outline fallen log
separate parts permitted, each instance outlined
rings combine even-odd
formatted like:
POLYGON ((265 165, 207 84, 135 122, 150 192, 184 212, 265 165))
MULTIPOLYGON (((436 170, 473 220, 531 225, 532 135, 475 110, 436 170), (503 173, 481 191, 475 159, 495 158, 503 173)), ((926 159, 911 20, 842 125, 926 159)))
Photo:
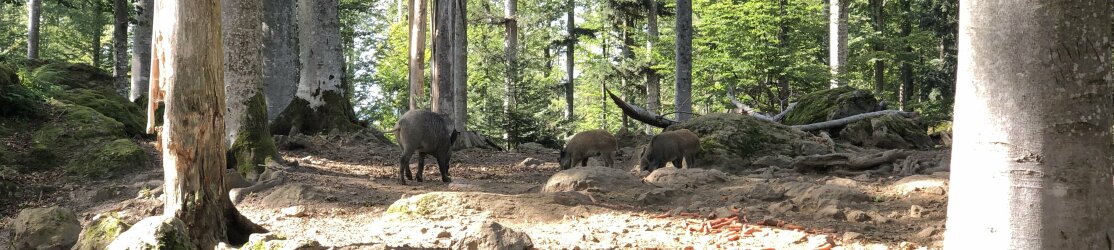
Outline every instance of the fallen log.
POLYGON ((649 125, 661 128, 665 128, 678 122, 665 118, 662 116, 646 110, 638 106, 627 103, 612 93, 611 93, 609 89, 605 87, 606 92, 617 106, 628 116, 634 119, 649 125))
POLYGON ((795 125, 791 127, 804 131, 811 131, 834 128, 844 126, 860 120, 887 115, 900 115, 906 117, 913 117, 916 113, 896 110, 885 110, 881 111, 878 111, 860 114, 834 120, 804 125, 795 125))
POLYGON ((891 163, 909 156, 911 152, 903 150, 889 150, 887 151, 864 154, 842 153, 819 155, 803 156, 795 158, 790 166, 797 171, 802 173, 807 172, 842 170, 848 170, 852 171, 859 170, 871 169, 886 163, 891 163))
POLYGON ((738 100, 734 93, 734 86, 730 86, 728 90, 727 94, 730 101, 735 105, 737 109, 739 109, 741 113, 749 115, 757 118, 763 120, 774 122, 776 121, 774 118, 764 114, 758 112, 752 108, 738 100))
POLYGON ((773 117, 772 116, 773 121, 778 122, 780 123, 791 110, 793 110, 797 104, 797 103, 793 102, 795 103, 790 103, 786 108, 786 109, 781 112, 773 117))

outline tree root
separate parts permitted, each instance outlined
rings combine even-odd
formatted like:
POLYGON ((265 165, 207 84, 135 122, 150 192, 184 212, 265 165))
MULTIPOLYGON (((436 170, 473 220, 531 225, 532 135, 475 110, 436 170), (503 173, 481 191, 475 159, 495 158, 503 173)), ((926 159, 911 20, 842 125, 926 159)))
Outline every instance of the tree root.
POLYGON ((790 166, 799 172, 807 172, 826 171, 845 170, 853 171, 871 169, 883 164, 891 163, 909 156, 911 152, 902 150, 890 150, 876 153, 864 154, 837 153, 833 154, 805 156, 797 157, 790 166))
POLYGON ((258 182, 251 186, 243 188, 238 188, 229 190, 229 197, 231 201, 230 205, 231 204, 237 204, 243 200, 243 198, 250 194, 258 192, 262 190, 271 188, 281 184, 285 182, 286 178, 283 172, 276 172, 267 180, 258 182))
POLYGON ((493 149, 501 151, 504 151, 504 149, 486 137, 479 134, 473 131, 462 131, 458 136, 456 141, 453 146, 453 150, 458 150, 470 148, 476 148, 493 149))
POLYGON ((229 244, 237 246, 247 243, 251 234, 262 233, 266 233, 269 231, 242 215, 234 205, 230 202, 225 203, 229 205, 224 209, 224 213, 226 224, 226 235, 229 244))

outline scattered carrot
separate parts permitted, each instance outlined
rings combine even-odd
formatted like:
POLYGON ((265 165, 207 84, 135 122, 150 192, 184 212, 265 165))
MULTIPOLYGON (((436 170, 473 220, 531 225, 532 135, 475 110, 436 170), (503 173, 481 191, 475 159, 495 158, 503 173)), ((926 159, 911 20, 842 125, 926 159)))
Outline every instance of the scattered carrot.
POLYGON ((670 214, 668 213, 664 213, 662 214, 658 214, 649 216, 650 218, 654 218, 657 219, 670 217, 670 214))
POLYGON ((821 245, 816 247, 815 250, 829 250, 833 248, 832 244, 826 242, 821 245))
POLYGON ((681 216, 696 217, 700 217, 701 215, 699 213, 689 212, 683 212, 678 214, 681 216))
POLYGON ((753 233, 757 231, 757 227, 749 227, 747 228, 741 232, 739 233, 742 235, 749 236, 753 234, 753 233))
POLYGON ((797 230, 801 230, 805 229, 803 227, 792 224, 785 224, 784 227, 788 229, 797 230))
POLYGON ((740 235, 736 234, 734 235, 732 235, 727 238, 730 241, 735 241, 740 239, 740 235))

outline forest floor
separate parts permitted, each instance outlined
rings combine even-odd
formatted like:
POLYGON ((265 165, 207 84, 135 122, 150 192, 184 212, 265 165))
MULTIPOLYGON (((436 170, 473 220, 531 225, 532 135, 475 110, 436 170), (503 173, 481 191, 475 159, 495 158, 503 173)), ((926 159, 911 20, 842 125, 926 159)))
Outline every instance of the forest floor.
MULTIPOLYGON (((607 192, 540 193, 548 178, 558 172, 557 151, 509 152, 470 149, 454 153, 450 172, 454 182, 442 184, 432 158, 427 160, 426 183, 410 182, 404 186, 398 184, 398 147, 325 136, 312 136, 298 149, 287 147, 280 154, 290 165, 270 167, 285 174, 287 181, 280 186, 249 195, 237 206, 246 216, 266 228, 290 238, 316 240, 323 246, 341 249, 418 248, 446 248, 472 224, 489 219, 530 236, 537 249, 687 248, 704 249, 725 248, 832 249, 896 249, 939 248, 946 208, 947 172, 910 177, 921 181, 901 181, 901 176, 865 175, 841 178, 824 175, 805 175, 791 170, 765 169, 725 175, 724 181, 653 194, 652 188, 607 192), (387 213, 388 207, 401 199, 433 192, 444 192, 435 217, 403 218, 387 213), (546 162, 536 167, 518 164, 529 157, 546 162), (728 220, 728 226, 713 230, 710 224, 728 220), (709 218, 714 214, 731 219, 709 218)), ((141 141, 153 158, 151 167, 107 180, 79 182, 63 177, 59 170, 27 174, 16 200, 0 208, 0 246, 7 246, 13 219, 20 209, 56 205, 73 209, 84 224, 99 212, 118 211, 130 222, 148 215, 161 213, 161 205, 151 192, 162 184, 162 172, 150 141, 141 141)), ((627 171, 637 163, 629 153, 618 157, 617 167, 627 171)))

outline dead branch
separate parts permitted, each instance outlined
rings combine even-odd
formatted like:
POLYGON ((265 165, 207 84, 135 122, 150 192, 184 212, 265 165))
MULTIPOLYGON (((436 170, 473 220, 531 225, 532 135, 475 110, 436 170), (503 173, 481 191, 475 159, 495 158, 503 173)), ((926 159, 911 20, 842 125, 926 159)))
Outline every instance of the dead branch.
POLYGON ((804 131, 812 131, 824 129, 829 129, 844 126, 857 121, 885 115, 900 115, 906 117, 913 117, 915 113, 896 110, 882 110, 884 111, 879 111, 860 114, 839 119, 816 123, 803 125, 795 125, 791 127, 804 131))
POLYGON ((610 92, 608 88, 604 87, 606 92, 617 106, 628 116, 634 119, 655 127, 664 128, 677 123, 677 122, 663 117, 663 116, 653 113, 635 105, 629 104, 610 92))
POLYGON ((730 86, 728 89, 728 97, 731 102, 739 109, 741 113, 750 115, 759 119, 769 121, 776 121, 772 117, 758 112, 752 108, 738 100, 734 93, 734 86, 730 86))
POLYGON ((786 108, 786 109, 781 112, 773 117, 773 121, 777 122, 781 122, 789 112, 794 109, 797 103, 790 103, 786 108))
POLYGON ((881 152, 864 154, 842 153, 819 155, 803 156, 795 158, 791 165, 796 171, 801 172, 830 171, 837 170, 854 171, 870 169, 908 157, 912 153, 904 150, 890 150, 881 152))

